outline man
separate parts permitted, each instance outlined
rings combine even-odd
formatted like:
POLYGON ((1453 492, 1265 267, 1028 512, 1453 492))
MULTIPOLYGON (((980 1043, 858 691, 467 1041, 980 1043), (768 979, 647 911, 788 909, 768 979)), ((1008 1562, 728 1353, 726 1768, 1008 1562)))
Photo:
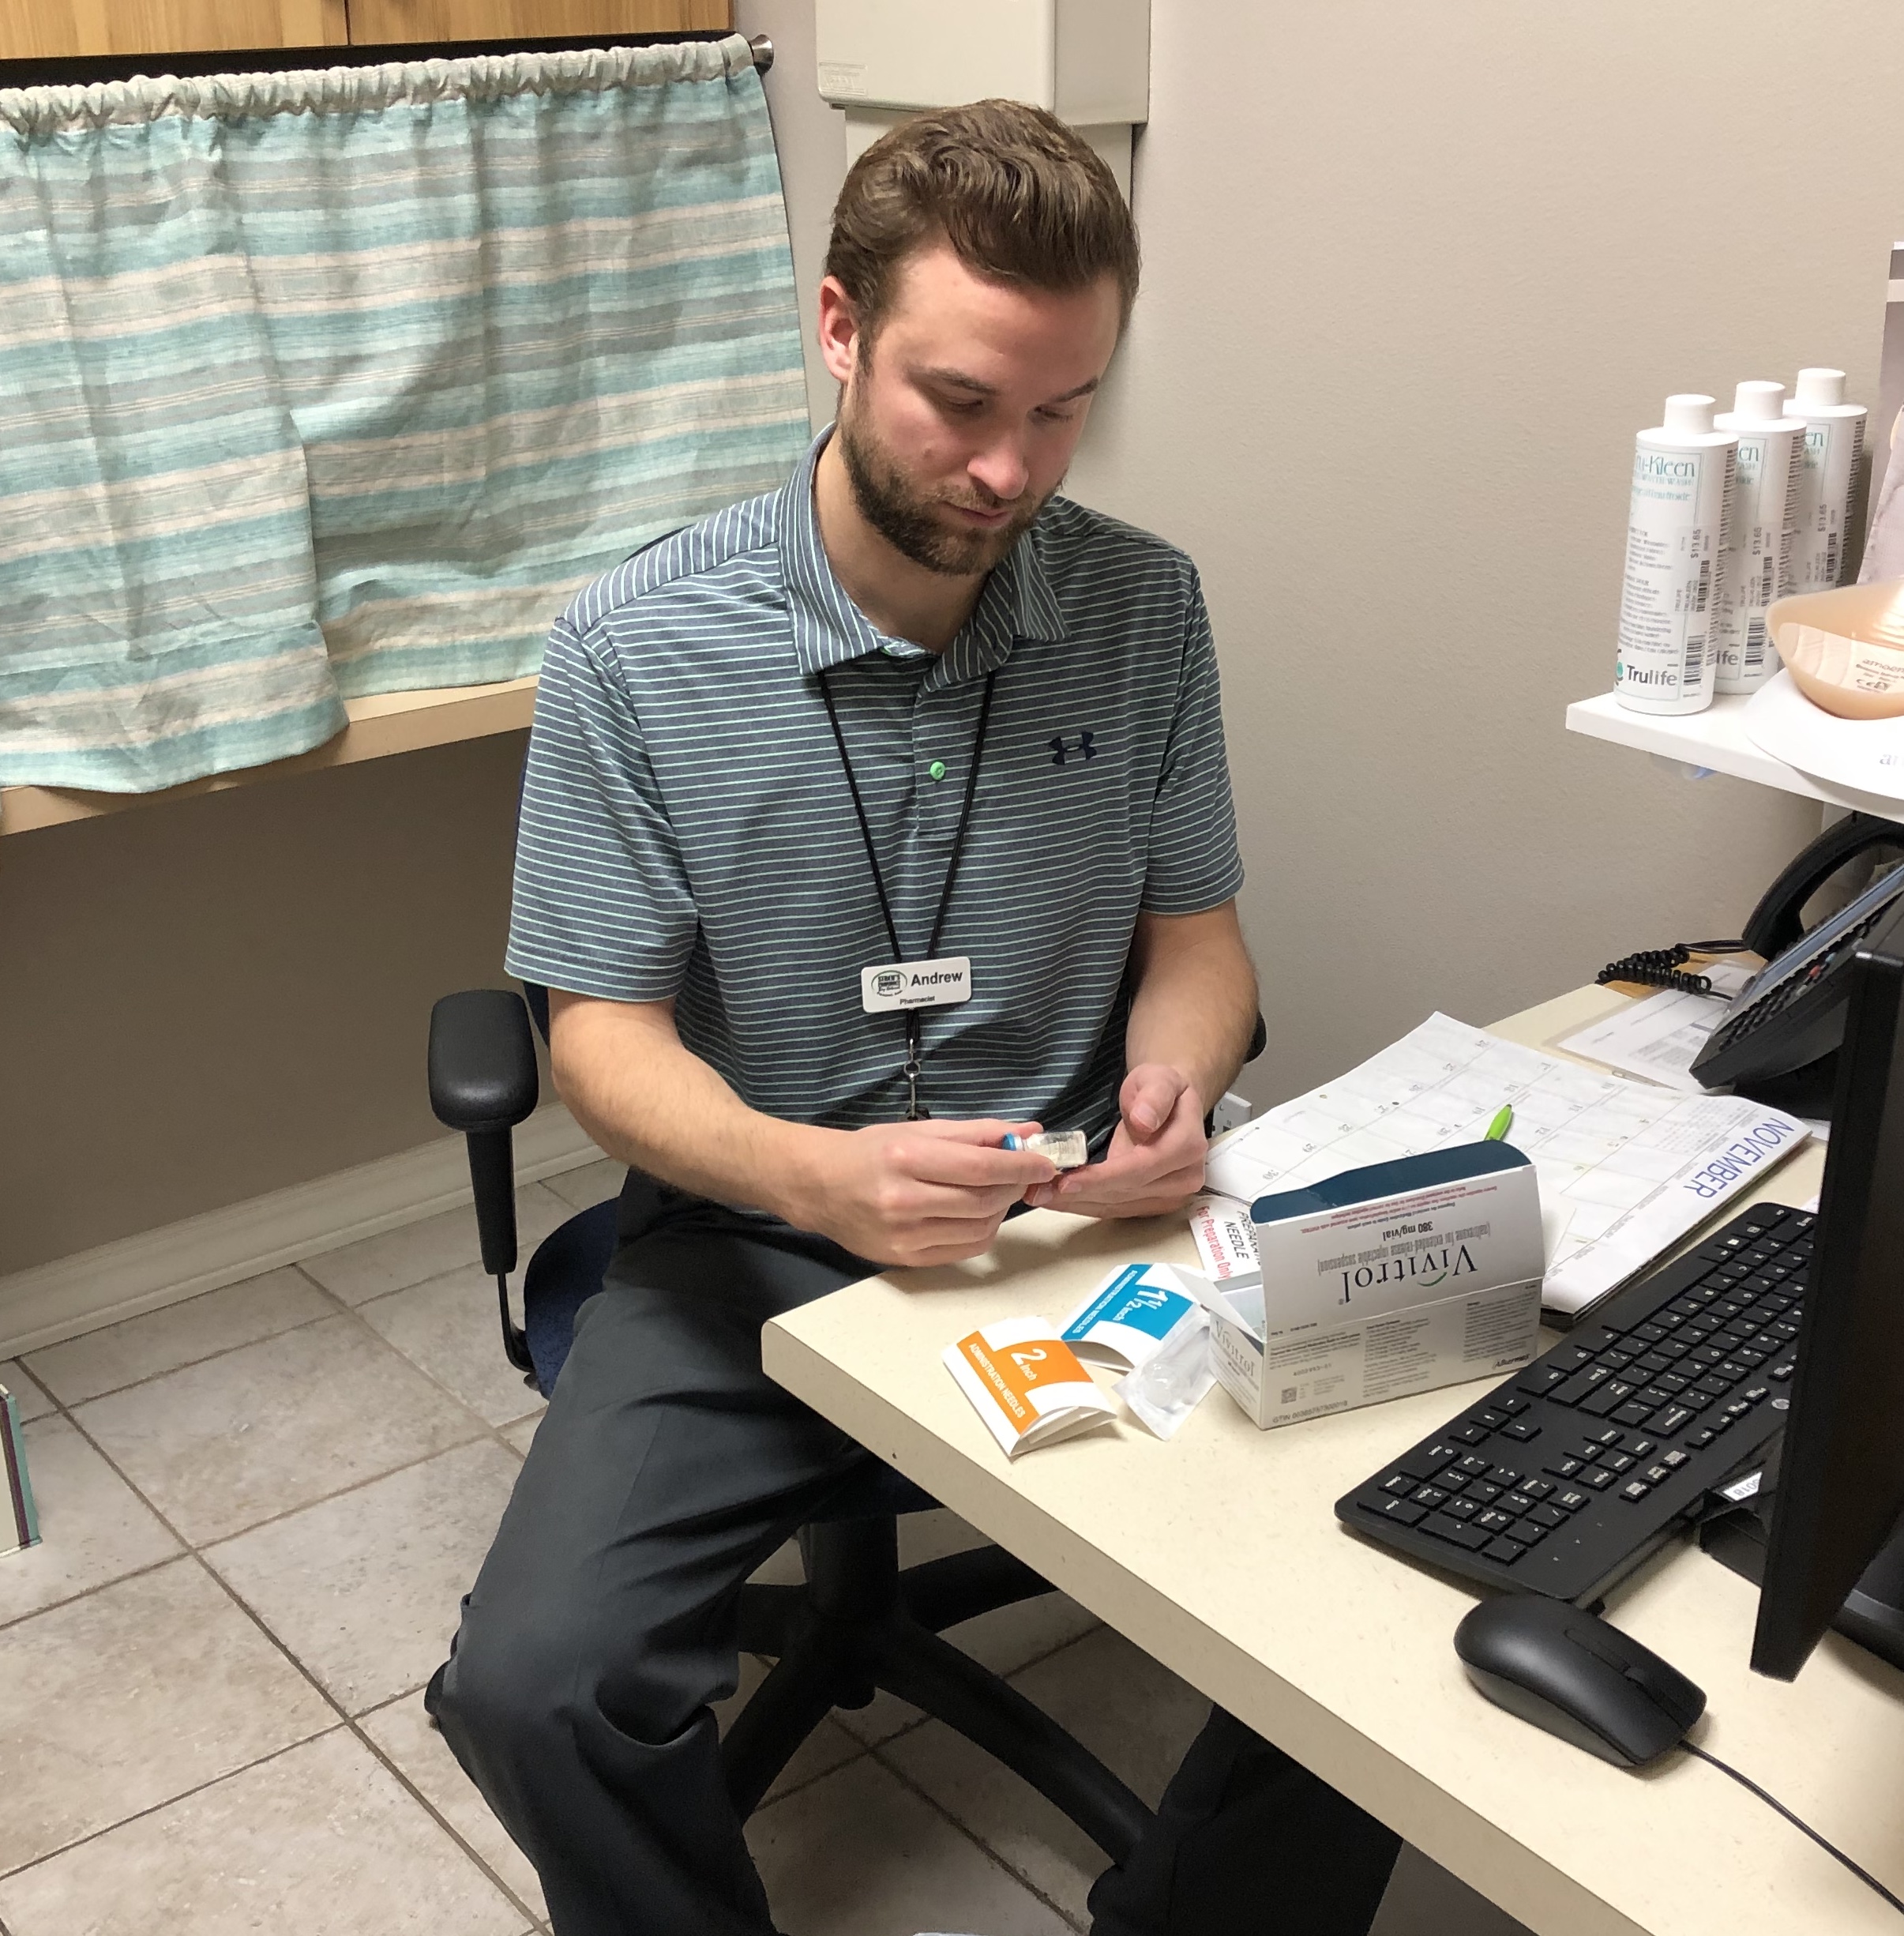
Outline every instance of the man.
MULTIPOLYGON (((528 766, 509 968, 551 987, 553 1065, 560 1092, 601 1146, 632 1166, 608 1284, 578 1316, 574 1345, 467 1612, 436 1701, 445 1737, 539 1871, 558 1936, 770 1936, 769 1910, 721 1784, 711 1703, 735 1686, 734 1592, 746 1574, 870 1456, 764 1377, 758 1338, 768 1317, 880 1267, 978 1257, 1021 1201, 1109 1217, 1174 1212, 1202 1184, 1205 1113, 1238 1068, 1256 1008, 1234 901, 1240 882, 1210 636, 1192 568, 1164 543, 1055 497, 1136 291, 1136 238, 1113 179, 1084 144, 1040 111, 994 102, 915 119, 869 148, 842 190, 820 303, 820 342, 841 391, 838 423, 786 487, 643 551, 579 597, 550 641, 528 766), (1085 1130, 1098 1160, 1068 1175, 1003 1138, 1045 1126, 1085 1130), (907 1009, 882 992, 914 977, 949 1000, 907 1009)), ((1104 1936, 1188 1927, 1221 1936, 1219 1876, 1260 1871, 1271 1833, 1324 1876, 1309 1931, 1361 1930, 1380 1898, 1395 1838, 1220 1714, 1174 1784, 1160 1833, 1098 1891, 1104 1936)))

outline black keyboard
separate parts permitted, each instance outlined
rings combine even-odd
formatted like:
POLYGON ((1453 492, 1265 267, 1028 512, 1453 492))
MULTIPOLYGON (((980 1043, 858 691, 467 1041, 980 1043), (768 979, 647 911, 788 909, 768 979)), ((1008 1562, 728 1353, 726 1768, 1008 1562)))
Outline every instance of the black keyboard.
POLYGON ((1446 1569, 1491 1585, 1587 1604, 1699 1514, 1707 1492, 1748 1462, 1785 1423, 1816 1216, 1763 1203, 1743 1212, 1700 1249, 1611 1298, 1591 1321, 1336 1503, 1337 1517, 1348 1527, 1446 1569))

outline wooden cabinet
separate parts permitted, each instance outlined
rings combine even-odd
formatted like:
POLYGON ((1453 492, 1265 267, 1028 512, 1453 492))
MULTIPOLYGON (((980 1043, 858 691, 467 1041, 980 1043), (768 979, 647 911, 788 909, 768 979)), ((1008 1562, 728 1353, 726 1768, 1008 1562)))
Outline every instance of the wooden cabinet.
POLYGON ((599 33, 625 34, 728 28, 732 25, 730 0, 349 0, 350 39, 356 43, 569 36, 599 33))
POLYGON ((0 0, 0 60, 331 45, 535 38, 730 28, 731 0, 0 0))
POLYGON ((15 58, 212 50, 223 47, 256 48, 344 43, 347 38, 346 0, 0 0, 0 58, 15 58))

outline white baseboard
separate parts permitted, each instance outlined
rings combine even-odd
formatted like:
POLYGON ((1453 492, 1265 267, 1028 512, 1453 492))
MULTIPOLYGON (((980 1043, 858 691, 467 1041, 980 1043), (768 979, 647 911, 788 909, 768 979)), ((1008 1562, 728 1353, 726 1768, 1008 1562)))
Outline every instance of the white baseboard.
MULTIPOLYGON (((409 1150, 0 1278, 0 1360, 17 1355, 469 1202, 471 1192, 464 1139, 453 1134, 409 1150)), ((598 1160, 599 1152, 560 1103, 541 1107, 514 1131, 516 1174, 520 1184, 598 1160)))

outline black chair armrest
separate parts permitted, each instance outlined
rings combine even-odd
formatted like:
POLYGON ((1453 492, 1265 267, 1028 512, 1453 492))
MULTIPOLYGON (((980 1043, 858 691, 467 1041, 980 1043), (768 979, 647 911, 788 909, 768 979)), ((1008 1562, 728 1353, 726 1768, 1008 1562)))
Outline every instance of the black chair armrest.
POLYGON ((509 1130, 533 1111, 539 1097, 539 1077, 528 1011, 522 997, 511 991, 478 988, 444 997, 432 1009, 429 1036, 428 1080, 431 1110, 445 1126, 464 1133, 509 1130))
MULTIPOLYGON (((431 1107, 440 1122, 465 1134, 484 1269, 503 1286, 518 1259, 511 1130, 536 1107, 539 1078, 528 1011, 520 995, 504 990, 472 990, 442 998, 433 1007, 429 1037, 428 1077, 431 1107)), ((528 1351, 512 1322, 502 1289, 505 1344, 512 1360, 528 1370, 528 1351)))

